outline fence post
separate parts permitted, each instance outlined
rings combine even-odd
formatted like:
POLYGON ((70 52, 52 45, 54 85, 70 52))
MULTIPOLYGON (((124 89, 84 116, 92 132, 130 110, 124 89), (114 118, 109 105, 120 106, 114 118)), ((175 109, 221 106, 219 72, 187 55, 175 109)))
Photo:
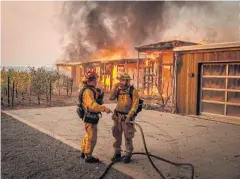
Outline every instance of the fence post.
POLYGON ((13 84, 12 89, 13 87, 12 92, 12 109, 14 106, 14 93, 15 89, 14 85, 14 81, 13 80, 13 84))
POLYGON ((70 96, 72 96, 72 92, 73 84, 73 80, 71 80, 70 92, 70 96))
POLYGON ((69 84, 68 83, 69 79, 68 81, 68 75, 67 77, 67 97, 68 95, 69 89, 68 88, 69 84))
POLYGON ((10 76, 8 74, 8 90, 7 88, 8 92, 8 106, 10 106, 10 76))
POLYGON ((52 88, 51 79, 50 82, 50 91, 49 95, 50 99, 49 98, 50 105, 51 107, 51 98, 52 92, 52 88))

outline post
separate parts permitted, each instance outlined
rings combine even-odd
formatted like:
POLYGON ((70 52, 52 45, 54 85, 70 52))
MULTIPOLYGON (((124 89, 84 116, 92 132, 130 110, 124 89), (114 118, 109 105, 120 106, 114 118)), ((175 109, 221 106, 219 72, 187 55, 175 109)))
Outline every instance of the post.
POLYGON ((67 97, 68 95, 69 89, 68 88, 69 84, 68 83, 69 79, 68 81, 68 75, 67 77, 67 97))
POLYGON ((157 67, 157 88, 159 92, 160 95, 160 77, 161 79, 160 70, 160 56, 157 60, 157 65, 156 63, 157 67))
POLYGON ((16 88, 15 92, 16 90, 16 98, 18 98, 18 89, 16 88))
POLYGON ((124 69, 125 74, 127 71, 127 60, 125 60, 124 69))
POLYGON ((10 77, 8 73, 8 106, 10 106, 10 77))
POLYGON ((150 67, 151 69, 150 64, 148 64, 148 79, 147 77, 148 81, 148 83, 147 87, 148 85, 147 90, 147 94, 149 98, 150 86, 150 71, 151 73, 150 69, 150 67))
POLYGON ((99 67, 99 80, 101 84, 102 78, 102 66, 100 62, 99 67))
POLYGON ((143 77, 144 77, 143 81, 144 79, 143 84, 143 89, 145 92, 146 86, 146 67, 143 67, 143 77))
POLYGON ((110 75, 110 85, 109 83, 110 87, 110 91, 112 89, 112 85, 113 77, 113 71, 114 65, 112 64, 110 64, 110 70, 111 68, 110 75))
POLYGON ((49 99, 50 107, 51 105, 51 101, 52 89, 52 84, 50 79, 50 88, 49 99))
POLYGON ((71 80, 70 92, 70 96, 72 96, 72 92, 73 84, 73 80, 71 80))
POLYGON ((163 76, 162 71, 163 65, 162 67, 163 59, 163 51, 161 55, 160 54, 159 65, 159 70, 158 83, 159 89, 158 90, 162 91, 162 94, 164 89, 162 89, 163 87, 163 83, 162 78, 163 76))
POLYGON ((152 71, 151 75, 152 73, 151 78, 151 90, 152 94, 151 95, 153 94, 154 84, 154 62, 152 62, 152 67, 151 65, 152 69, 152 71))
POLYGON ((173 70, 174 76, 174 83, 173 88, 174 94, 173 92, 173 97, 172 101, 174 102, 175 109, 175 113, 176 113, 178 112, 177 107, 177 69, 178 71, 177 66, 178 56, 179 56, 178 52, 175 52, 174 57, 174 66, 173 70))
POLYGON ((13 80, 13 84, 12 89, 13 87, 12 92, 12 110, 14 106, 14 93, 15 87, 14 86, 14 82, 13 80))
POLYGON ((139 52, 138 50, 138 54, 137 65, 137 89, 139 89, 139 52))
POLYGON ((104 74, 104 92, 106 92, 106 63, 104 63, 104 70, 103 68, 104 74))

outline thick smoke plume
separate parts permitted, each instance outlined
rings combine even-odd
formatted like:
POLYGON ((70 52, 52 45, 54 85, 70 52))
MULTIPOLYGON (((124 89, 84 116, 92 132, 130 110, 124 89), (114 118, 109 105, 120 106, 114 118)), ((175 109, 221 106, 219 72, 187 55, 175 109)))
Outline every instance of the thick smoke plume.
POLYGON ((112 49, 109 51, 114 51, 114 49, 123 48, 127 49, 130 54, 126 54, 129 56, 135 52, 134 47, 139 45, 158 42, 178 39, 187 41, 198 42, 204 41, 208 43, 217 42, 236 41, 240 41, 240 15, 239 17, 240 7, 239 2, 161 2, 157 1, 153 2, 113 2, 64 2, 61 10, 60 19, 63 25, 64 41, 66 46, 64 54, 62 58, 74 61, 84 60, 94 58, 95 54, 104 49, 112 49))

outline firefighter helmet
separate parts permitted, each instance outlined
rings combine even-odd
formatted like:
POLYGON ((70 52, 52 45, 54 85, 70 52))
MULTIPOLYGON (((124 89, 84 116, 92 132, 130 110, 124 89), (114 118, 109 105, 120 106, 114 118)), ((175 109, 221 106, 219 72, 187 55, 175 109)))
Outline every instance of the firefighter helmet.
POLYGON ((95 80, 98 76, 98 74, 97 73, 93 71, 89 71, 86 75, 84 75, 82 82, 84 83, 89 82, 95 80))
POLYGON ((120 75, 118 79, 121 80, 132 80, 129 74, 128 73, 124 73, 120 75))

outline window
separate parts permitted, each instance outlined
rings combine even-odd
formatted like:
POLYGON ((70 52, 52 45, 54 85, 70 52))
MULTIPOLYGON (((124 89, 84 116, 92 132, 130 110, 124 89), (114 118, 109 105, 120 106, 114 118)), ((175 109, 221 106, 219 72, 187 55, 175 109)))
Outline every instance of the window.
POLYGON ((201 79, 201 113, 209 113, 229 116, 240 117, 240 63, 231 63, 229 64, 224 63, 220 64, 202 64, 201 79))

